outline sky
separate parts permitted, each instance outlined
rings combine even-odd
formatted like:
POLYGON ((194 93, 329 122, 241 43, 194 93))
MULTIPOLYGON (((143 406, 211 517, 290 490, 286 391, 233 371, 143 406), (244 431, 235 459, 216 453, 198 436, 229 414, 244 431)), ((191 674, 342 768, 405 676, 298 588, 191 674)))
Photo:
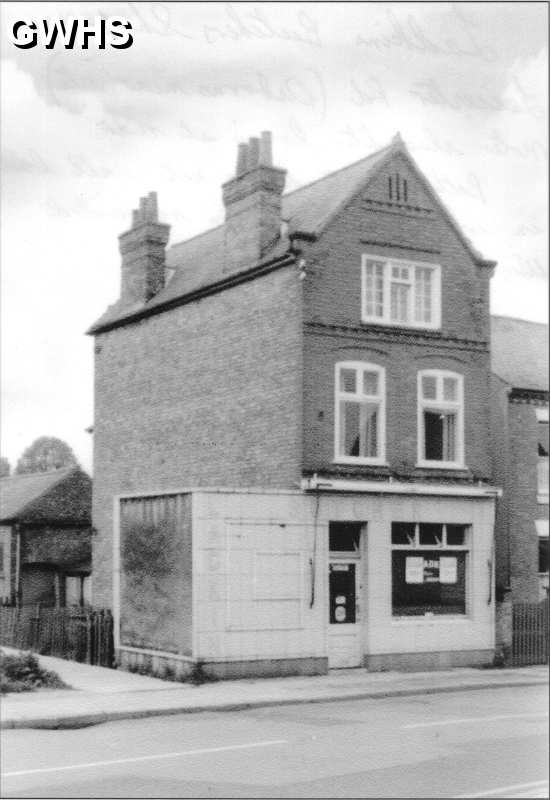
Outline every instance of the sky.
POLYGON ((548 317, 548 10, 545 3, 62 3, 3 3, 1 9, 1 282, 2 454, 14 465, 23 451, 38 435, 58 436, 70 444, 83 467, 91 472, 93 437, 85 431, 93 422, 93 340, 84 332, 118 296, 120 277, 118 235, 127 229, 140 196, 157 190, 161 220, 171 225, 171 244, 223 222, 221 184, 234 173, 237 144, 264 130, 273 131, 275 164, 286 169, 288 191, 383 148, 399 130, 412 155, 478 251, 499 262, 492 283, 491 312, 547 323, 548 317), (134 41, 129 49, 46 49, 43 44, 19 50, 8 38, 14 21, 121 16, 131 21, 134 41))

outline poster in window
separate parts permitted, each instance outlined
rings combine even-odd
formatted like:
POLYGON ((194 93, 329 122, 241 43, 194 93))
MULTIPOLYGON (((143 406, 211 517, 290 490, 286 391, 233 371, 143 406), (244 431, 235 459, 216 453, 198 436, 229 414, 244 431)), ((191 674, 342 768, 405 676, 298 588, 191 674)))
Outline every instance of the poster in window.
POLYGON ((406 559, 406 572, 405 579, 407 584, 414 584, 423 583, 424 579, 424 561, 423 557, 407 556, 406 559))
POLYGON ((344 622, 346 619, 346 608, 343 606, 337 606, 335 609, 335 618, 336 622, 344 622))
POLYGON ((439 558, 425 558, 424 561, 423 575, 425 583, 434 583, 439 582, 439 575, 440 569, 439 558))
POLYGON ((455 584, 457 581, 457 557, 442 557, 440 559, 440 583, 447 584, 455 584))

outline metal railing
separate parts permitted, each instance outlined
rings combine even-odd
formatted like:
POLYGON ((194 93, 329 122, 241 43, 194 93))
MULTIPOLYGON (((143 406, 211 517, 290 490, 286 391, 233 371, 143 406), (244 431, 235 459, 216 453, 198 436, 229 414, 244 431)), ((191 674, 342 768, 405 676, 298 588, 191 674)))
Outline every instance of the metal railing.
POLYGON ((513 607, 512 654, 512 666, 522 666, 540 664, 545 664, 549 662, 549 600, 547 599, 537 603, 514 603, 513 607))

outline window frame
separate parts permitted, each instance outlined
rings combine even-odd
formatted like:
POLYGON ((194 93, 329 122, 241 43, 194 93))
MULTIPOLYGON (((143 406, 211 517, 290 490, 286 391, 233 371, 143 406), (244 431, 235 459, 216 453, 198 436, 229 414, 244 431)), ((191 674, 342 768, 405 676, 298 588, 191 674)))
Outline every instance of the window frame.
POLYGON ((433 369, 418 370, 417 377, 417 467, 421 467, 441 469, 466 469, 465 460, 464 429, 464 378, 462 374, 447 370, 433 369), (454 461, 433 460, 425 458, 425 444, 424 411, 430 409, 443 411, 456 411, 456 457, 454 461), (457 391, 458 399, 454 401, 439 399, 438 387, 443 386, 444 378, 452 378, 457 380, 457 391), (436 381, 436 399, 423 399, 422 392, 422 377, 434 377, 436 381))
POLYGON ((541 549, 545 544, 548 549, 549 545, 549 536, 545 535, 538 534, 537 539, 537 573, 539 577, 544 577, 549 575, 550 569, 546 569, 545 571, 541 571, 540 567, 541 555, 541 549))
POLYGON ((386 465, 386 399, 385 368, 379 365, 368 362, 354 361, 344 361, 335 363, 334 378, 334 463, 362 465, 386 465), (378 400, 377 431, 377 438, 379 455, 375 457, 340 455, 340 434, 341 422, 340 401, 344 398, 356 398, 355 402, 361 403, 361 396, 364 403, 378 400), (378 396, 368 395, 359 392, 351 393, 341 392, 339 379, 341 369, 354 369, 356 374, 356 389, 360 384, 358 380, 358 375, 365 371, 377 372, 378 376, 378 396))
MULTIPOLYGON (((545 505, 549 504, 549 456, 543 456, 537 455, 537 503, 545 505)), ((536 413, 537 427, 537 441, 540 441, 540 430, 539 425, 548 425, 549 421, 548 406, 535 409, 536 413)))
POLYGON ((396 622, 409 621, 416 622, 427 619, 431 621, 440 620, 458 619, 463 620, 471 615, 471 571, 473 544, 473 527, 471 523, 427 523, 442 525, 442 538, 440 544, 420 544, 420 525, 425 524, 425 522, 410 522, 414 527, 414 541, 406 544, 394 544, 391 539, 392 535, 392 525, 390 525, 391 571, 391 580, 392 594, 391 611, 392 621, 396 622), (393 602, 393 551, 402 551, 419 553, 439 551, 443 554, 447 553, 460 552, 464 553, 464 613, 442 613, 426 612, 422 614, 404 614, 394 613, 393 602), (464 528, 464 543, 460 545, 451 545, 447 543, 447 526, 456 524, 464 528))
POLYGON ((63 589, 64 603, 65 607, 74 607, 83 608, 91 604, 91 574, 78 572, 67 572, 63 574, 63 589), (70 606, 67 603, 67 579, 74 579, 79 581, 79 602, 70 606))
MULTIPOLYGON (((383 256, 363 252, 361 259, 361 321, 364 323, 388 326, 429 330, 441 330, 441 265, 437 263, 409 260, 383 256), (409 306, 410 319, 405 322, 391 320, 391 271, 394 266, 400 268, 407 267, 411 272, 409 306), (383 313, 382 317, 367 314, 367 263, 370 259, 383 263, 383 313), (414 320, 416 281, 416 268, 430 270, 433 276, 431 289, 432 320, 428 322, 418 322, 414 320)), ((404 283, 399 278, 396 282, 404 283)))

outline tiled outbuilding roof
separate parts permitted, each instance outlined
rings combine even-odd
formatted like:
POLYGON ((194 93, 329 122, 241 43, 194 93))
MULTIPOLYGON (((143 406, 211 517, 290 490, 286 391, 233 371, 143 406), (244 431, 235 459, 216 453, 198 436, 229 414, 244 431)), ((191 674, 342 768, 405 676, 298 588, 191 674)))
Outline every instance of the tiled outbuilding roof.
POLYGON ((33 522, 71 521, 76 523, 91 524, 91 478, 79 468, 74 466, 59 469, 49 472, 41 472, 10 476, 0 480, 0 523, 20 521, 33 522))
POLYGON ((513 388, 537 391, 549 391, 549 366, 548 325, 502 316, 491 316, 491 355, 492 371, 513 388))

